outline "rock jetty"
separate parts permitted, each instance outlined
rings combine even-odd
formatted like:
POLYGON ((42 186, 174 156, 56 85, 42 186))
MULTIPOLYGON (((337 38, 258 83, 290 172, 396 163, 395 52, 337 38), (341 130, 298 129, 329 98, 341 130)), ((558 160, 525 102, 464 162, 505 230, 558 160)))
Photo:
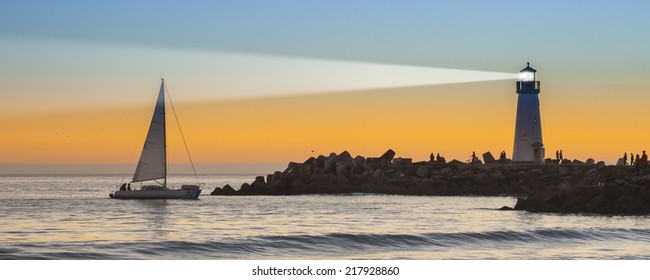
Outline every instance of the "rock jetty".
MULTIPOLYGON (((516 208, 531 211, 548 211, 553 212, 582 211, 596 208, 582 206, 573 200, 581 199, 590 201, 599 196, 604 192, 608 195, 612 192, 634 193, 647 183, 650 187, 650 178, 633 176, 634 170, 627 167, 607 166, 602 162, 595 163, 590 159, 585 162, 565 160, 561 164, 548 159, 549 164, 539 165, 516 165, 504 158, 496 159, 489 153, 483 154, 483 160, 491 164, 483 164, 479 159, 473 163, 466 163, 455 160, 448 162, 442 157, 431 156, 429 161, 414 162, 410 159, 396 157, 394 150, 389 150, 379 157, 352 156, 347 151, 310 158, 303 163, 291 162, 284 171, 277 171, 266 176, 259 176, 251 183, 245 183, 237 190, 228 185, 214 190, 211 195, 281 195, 371 193, 385 194, 453 196, 461 195, 498 196, 508 195, 524 197, 516 208), (563 205, 568 196, 569 203, 562 208, 557 208, 555 204, 560 204, 555 200, 562 200, 563 205), (552 199, 545 196, 557 197, 552 199), (558 194, 553 196, 547 193, 558 194), (615 189, 620 191, 609 191, 615 189)), ((631 195, 626 195, 621 202, 628 200, 631 195)), ((615 198, 607 196, 608 200, 615 198)))
POLYGON ((407 158, 396 158, 396 152, 389 150, 377 158, 358 156, 353 157, 346 151, 325 156, 312 157, 302 163, 291 162, 284 171, 257 177, 252 183, 245 183, 237 190, 227 185, 222 188, 217 188, 210 194, 215 195, 282 195, 366 193, 416 195, 483 195, 487 196, 521 194, 527 193, 524 188, 530 167, 508 168, 486 165, 468 164, 455 160, 448 162, 442 157, 428 161, 414 162, 407 158))
POLYGON ((556 185, 551 186, 547 188, 534 190, 528 194, 526 198, 519 198, 514 208, 505 207, 500 210, 525 210, 531 212, 576 213, 619 214, 650 214, 650 175, 644 176, 637 176, 633 169, 613 166, 608 166, 601 168, 593 168, 587 171, 579 182, 573 182, 569 180, 565 180, 556 185))

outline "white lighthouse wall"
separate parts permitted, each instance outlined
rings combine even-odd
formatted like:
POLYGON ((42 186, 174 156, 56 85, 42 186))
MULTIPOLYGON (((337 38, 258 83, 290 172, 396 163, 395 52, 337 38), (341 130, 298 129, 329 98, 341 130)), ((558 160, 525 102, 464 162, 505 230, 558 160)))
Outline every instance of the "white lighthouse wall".
POLYGON ((513 152, 513 162, 533 162, 534 158, 534 149, 532 144, 536 142, 543 144, 542 137, 541 122, 541 118, 538 94, 518 94, 517 111, 515 129, 515 138, 513 152))

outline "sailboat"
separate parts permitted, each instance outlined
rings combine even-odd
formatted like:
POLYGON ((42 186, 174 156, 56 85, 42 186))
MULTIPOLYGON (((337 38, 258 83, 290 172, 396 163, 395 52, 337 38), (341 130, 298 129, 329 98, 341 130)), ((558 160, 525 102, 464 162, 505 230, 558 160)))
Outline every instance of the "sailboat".
POLYGON ((110 194, 109 197, 119 199, 198 199, 201 192, 200 186, 196 185, 184 185, 179 189, 171 189, 167 187, 166 123, 165 118, 165 81, 161 77, 161 84, 154 111, 146 139, 143 147, 142 152, 131 183, 151 181, 155 182, 155 185, 144 185, 138 190, 127 190, 124 183, 121 189, 110 194))

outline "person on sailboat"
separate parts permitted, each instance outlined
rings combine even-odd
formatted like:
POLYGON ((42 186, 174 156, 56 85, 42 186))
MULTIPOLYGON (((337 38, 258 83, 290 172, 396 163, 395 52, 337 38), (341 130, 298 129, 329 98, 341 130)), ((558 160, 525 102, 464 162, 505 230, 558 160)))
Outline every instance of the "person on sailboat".
POLYGON ((126 189, 126 183, 123 183, 120 188, 120 191, 125 191, 126 189))
POLYGON ((127 185, 127 191, 131 191, 132 190, 129 182, 127 185))

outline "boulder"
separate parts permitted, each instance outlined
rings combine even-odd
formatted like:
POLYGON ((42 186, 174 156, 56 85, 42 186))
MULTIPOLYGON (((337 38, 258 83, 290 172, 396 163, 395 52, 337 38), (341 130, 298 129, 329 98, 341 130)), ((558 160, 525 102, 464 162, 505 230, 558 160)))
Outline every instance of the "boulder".
POLYGON ((358 186, 363 184, 364 182, 364 177, 360 175, 354 174, 350 174, 348 178, 351 184, 355 186, 358 186))
POLYGON ((257 188, 261 188, 266 186, 266 184, 264 176, 256 176, 256 177, 253 183, 251 183, 251 186, 257 188))
POLYGON ((590 159, 587 159, 585 163, 591 165, 595 165, 596 163, 594 159, 592 158, 588 158, 590 159))
POLYGON ((490 174, 491 177, 497 180, 506 180, 506 177, 503 172, 499 171, 495 171, 490 174))
POLYGON ((338 162, 335 168, 337 177, 338 176, 343 176, 345 173, 345 167, 344 163, 340 162, 338 162))
POLYGON ((569 174, 569 170, 568 167, 564 166, 558 166, 558 174, 561 176, 565 176, 569 174))
POLYGON ((461 166, 465 166, 466 164, 462 162, 455 159, 453 159, 453 160, 446 164, 449 164, 447 165, 461 166))
POLYGON ((366 165, 366 161, 365 157, 359 155, 354 158, 354 160, 358 167, 365 167, 366 165))
POLYGON ((288 165, 288 166, 283 173, 299 173, 301 170, 302 164, 300 163, 294 162, 290 162, 288 165))
POLYGON ((589 201, 601 194, 601 190, 597 187, 591 186, 570 186, 566 188, 566 200, 584 200, 589 201))
POLYGON ((555 190, 547 190, 544 191, 533 193, 526 199, 526 210, 530 212, 560 212, 561 207, 564 202, 564 192, 559 191, 555 190))
POLYGON ((245 193, 250 192, 252 188, 251 189, 251 185, 247 183, 243 183, 240 188, 239 191, 240 192, 245 193))
POLYGON ((353 159, 352 158, 349 152, 348 151, 344 151, 340 153, 337 157, 338 157, 338 161, 344 161, 349 159, 353 159))
POLYGON ((587 203, 600 194, 600 190, 596 187, 586 186, 569 186, 566 190, 565 200, 561 207, 561 211, 564 212, 576 213, 577 212, 585 212, 587 203))
POLYGON ((349 180, 346 176, 337 176, 337 184, 340 186, 347 186, 351 185, 350 181, 349 180))
POLYGON ((323 171, 326 173, 330 173, 334 171, 335 171, 335 165, 338 159, 337 155, 333 153, 331 153, 330 156, 325 159, 323 166, 323 171))
POLYGON ((390 162, 394 157, 397 154, 391 149, 388 150, 379 158, 390 162))
POLYGON ((615 179, 614 183, 619 186, 623 186, 627 185, 627 181, 620 179, 616 180, 615 179))
POLYGON ((527 200, 524 198, 518 198, 516 204, 514 208, 514 210, 527 210, 527 200))
POLYGON ((484 163, 487 164, 496 164, 497 162, 491 153, 492 152, 487 152, 482 155, 484 163))
POLYGON ((416 172, 416 175, 420 178, 427 178, 430 176, 431 172, 431 171, 428 167, 424 166, 419 166, 416 172))
MULTIPOLYGON (((616 184, 608 184, 603 188, 602 193, 602 195, 611 200, 616 200, 624 194, 624 192, 620 185, 616 184)), ((626 181, 620 180, 615 180, 617 181, 621 181, 625 182, 626 181)))
POLYGON ((222 188, 216 187, 212 193, 209 194, 211 195, 235 195, 236 193, 236 192, 231 186, 227 184, 222 188))
POLYGON ((623 188, 622 189, 624 192, 624 196, 640 197, 639 196, 641 187, 637 185, 633 184, 629 184, 623 188))
POLYGON ((304 187, 305 186, 303 182, 300 178, 294 178, 291 183, 291 187, 294 188, 299 189, 304 187))
POLYGON ((316 159, 316 160, 313 164, 320 169, 322 169, 324 165, 324 161, 328 158, 322 155, 319 155, 316 159))
POLYGON ((529 175, 530 174, 534 176, 539 176, 544 175, 544 172, 542 168, 534 168, 529 171, 529 175))
POLYGON ((302 163, 305 164, 313 164, 316 160, 316 158, 312 157, 311 157, 304 162, 302 163))
POLYGON ((228 184, 226 184, 223 188, 223 192, 227 194, 234 194, 236 191, 228 184))
POLYGON ((211 195, 223 195, 223 191, 220 187, 216 187, 210 194, 211 195))
POLYGON ((617 204, 615 200, 608 199, 605 195, 599 195, 593 199, 585 205, 585 209, 589 212, 594 213, 609 214, 613 214, 618 213, 619 206, 617 204))
POLYGON ((639 214, 648 213, 648 209, 644 203, 639 199, 637 197, 631 196, 621 196, 616 202, 623 210, 625 214, 639 214))
POLYGON ((372 175, 373 179, 375 179, 377 181, 383 181, 384 177, 384 171, 380 169, 379 170, 375 170, 372 175))

